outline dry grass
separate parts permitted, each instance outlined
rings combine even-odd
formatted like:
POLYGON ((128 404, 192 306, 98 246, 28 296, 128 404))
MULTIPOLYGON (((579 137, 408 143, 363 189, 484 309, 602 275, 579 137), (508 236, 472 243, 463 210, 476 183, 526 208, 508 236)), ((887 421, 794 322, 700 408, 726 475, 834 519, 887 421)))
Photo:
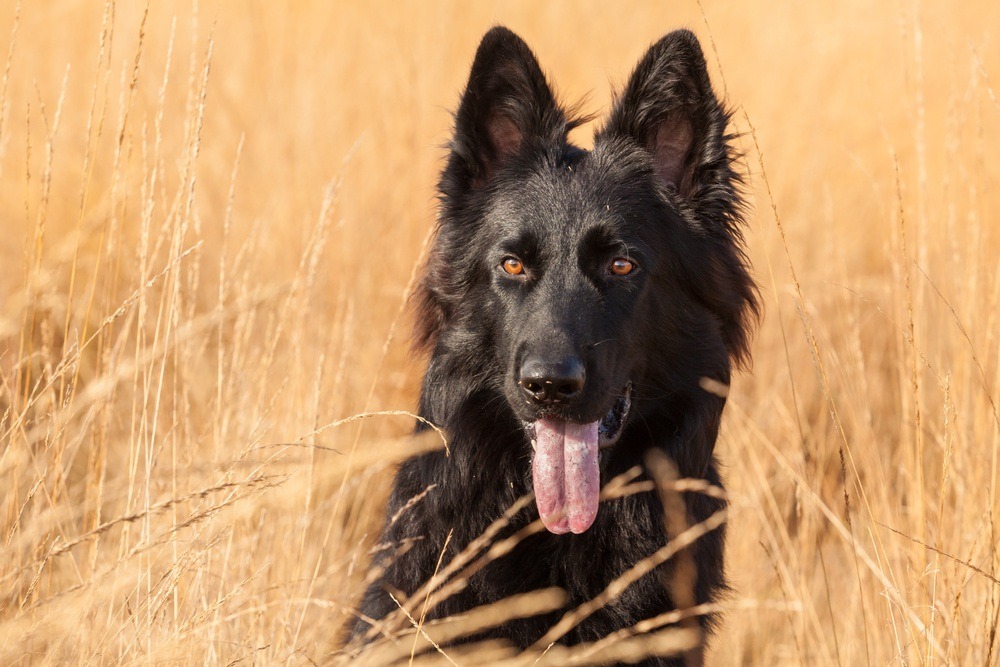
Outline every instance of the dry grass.
MULTIPOLYGON (((12 4, 0 6, 0 300, 0 664, 207 662, 217 664, 327 661, 363 583, 394 461, 439 439, 406 440, 421 367, 409 357, 403 302, 433 219, 433 185, 454 104, 478 38, 493 21, 507 22, 532 44, 566 96, 600 110, 649 42, 673 27, 692 26, 706 42, 717 84, 735 104, 752 185, 751 252, 769 311, 754 348, 755 372, 736 380, 719 445, 731 499, 728 563, 735 589, 711 653, 710 664, 997 664, 1000 660, 1000 521, 997 491, 1000 444, 1000 272, 1000 172, 991 152, 1000 142, 1000 5, 994 2, 833 3, 643 4, 625 9, 613 3, 388 4, 370 9, 335 3, 206 2, 196 6, 61 2, 12 4)), ((551 649, 547 665, 685 649, 691 628, 661 630, 655 622, 574 653, 551 649)), ((425 652, 428 637, 464 636, 469 626, 420 624, 419 608, 395 655, 421 663, 525 662, 500 646, 425 652)), ((478 612, 483 623, 560 602, 557 591, 478 612)))

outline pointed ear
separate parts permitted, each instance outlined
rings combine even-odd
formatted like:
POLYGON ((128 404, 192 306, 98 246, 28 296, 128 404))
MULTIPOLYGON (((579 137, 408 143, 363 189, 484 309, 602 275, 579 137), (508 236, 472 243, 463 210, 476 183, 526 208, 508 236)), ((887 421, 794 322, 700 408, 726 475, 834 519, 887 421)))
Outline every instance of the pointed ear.
POLYGON ((523 40, 505 27, 495 27, 485 34, 478 48, 467 85, 455 118, 455 128, 449 161, 442 178, 441 189, 446 196, 459 195, 488 183, 505 163, 518 154, 525 145, 535 142, 564 142, 568 130, 565 113, 560 109, 535 57, 523 40))
POLYGON ((630 138, 651 153, 656 173, 664 185, 689 200, 697 197, 705 186, 722 186, 732 188, 733 175, 725 134, 728 116, 713 92, 704 57, 697 38, 688 30, 678 30, 668 34, 650 48, 635 69, 624 91, 617 100, 607 124, 598 134, 598 139, 623 135, 630 138))
POLYGON ((759 318, 760 306, 743 247, 742 230, 742 200, 739 190, 740 177, 734 168, 735 158, 726 133, 729 117, 712 90, 703 53, 696 37, 690 31, 680 30, 668 34, 650 48, 635 69, 623 93, 618 97, 606 126, 597 135, 595 145, 622 140, 633 142, 650 153, 654 172, 666 190, 672 190, 688 203, 692 216, 685 216, 700 232, 691 236, 704 250, 681 260, 699 299, 717 315, 730 358, 741 364, 748 363, 751 331, 759 318))

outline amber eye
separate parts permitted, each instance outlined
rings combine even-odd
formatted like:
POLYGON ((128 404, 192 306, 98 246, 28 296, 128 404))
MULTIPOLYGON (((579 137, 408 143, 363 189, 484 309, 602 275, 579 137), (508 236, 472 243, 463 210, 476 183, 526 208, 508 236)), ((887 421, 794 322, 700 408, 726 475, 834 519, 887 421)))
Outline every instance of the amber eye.
POLYGON ((524 267, 521 261, 512 257, 505 258, 502 263, 502 267, 507 274, 516 276, 524 274, 524 267))
POLYGON ((630 260, 623 258, 617 258, 609 265, 609 270, 613 275, 624 276, 633 272, 635 268, 635 264, 630 260))

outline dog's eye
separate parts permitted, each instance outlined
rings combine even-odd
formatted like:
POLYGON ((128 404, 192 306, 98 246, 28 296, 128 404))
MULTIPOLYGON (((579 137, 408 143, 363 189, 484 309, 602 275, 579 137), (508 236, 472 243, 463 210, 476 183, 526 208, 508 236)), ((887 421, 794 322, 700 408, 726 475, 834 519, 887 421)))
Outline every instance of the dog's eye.
POLYGON ((519 276, 524 274, 524 264, 519 260, 512 257, 508 257, 503 260, 502 267, 507 274, 515 276, 519 276))
POLYGON ((622 276, 628 275, 635 270, 635 264, 630 260, 623 258, 615 258, 608 268, 609 272, 615 275, 622 276))

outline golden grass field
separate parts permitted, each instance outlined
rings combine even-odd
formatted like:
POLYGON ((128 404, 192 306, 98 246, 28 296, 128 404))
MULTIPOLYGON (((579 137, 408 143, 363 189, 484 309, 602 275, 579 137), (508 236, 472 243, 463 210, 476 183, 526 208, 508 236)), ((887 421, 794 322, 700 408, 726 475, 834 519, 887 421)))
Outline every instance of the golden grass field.
MULTIPOLYGON (((441 3, 218 2, 166 3, 30 2, 0 8, 0 561, 0 664, 327 663, 361 590, 395 463, 418 445, 406 438, 414 407, 423 360, 411 358, 405 300, 434 220, 434 185, 454 108, 479 38, 495 22, 507 23, 531 44, 564 98, 601 112, 648 44, 675 27, 691 27, 703 40, 716 86, 734 107, 749 180, 748 244, 767 312, 754 344, 754 370, 735 378, 718 448, 732 504, 726 560, 734 589, 709 653, 711 665, 991 665, 1000 663, 1000 521, 998 496, 1000 441, 1000 165, 1000 2, 676 3, 551 2, 441 3)), ((593 124, 573 135, 587 146, 593 124)))

